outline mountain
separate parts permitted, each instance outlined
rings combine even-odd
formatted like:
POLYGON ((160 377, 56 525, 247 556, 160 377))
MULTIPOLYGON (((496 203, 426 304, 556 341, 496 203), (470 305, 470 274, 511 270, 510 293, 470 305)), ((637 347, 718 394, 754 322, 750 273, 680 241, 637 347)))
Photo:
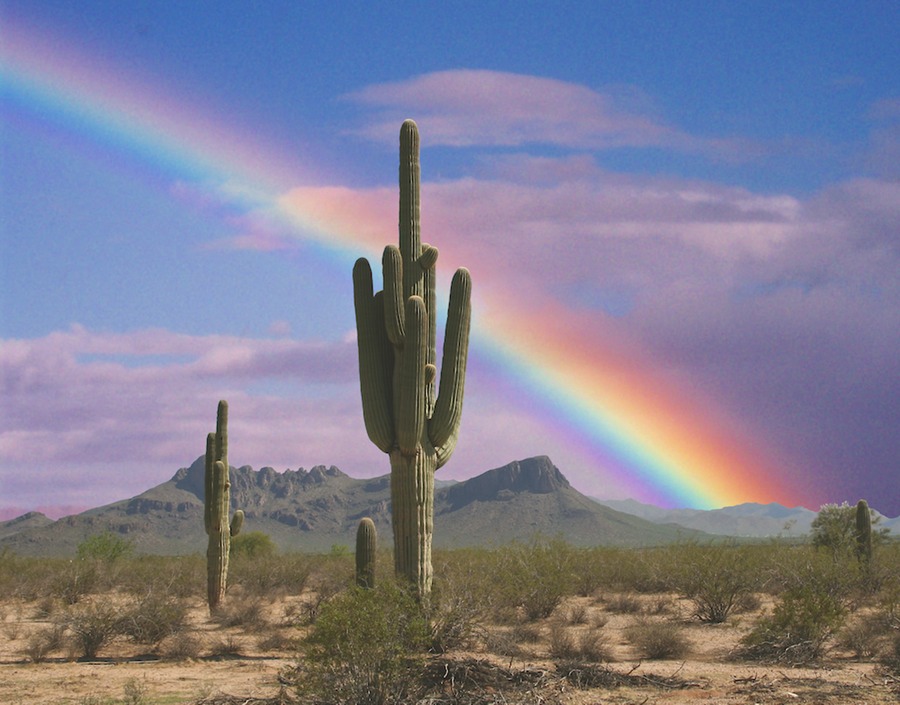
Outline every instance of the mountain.
MULTIPOLYGON (((817 513, 802 507, 789 508, 776 503, 765 504, 747 503, 713 510, 667 509, 641 503, 632 499, 622 500, 598 500, 600 504, 656 523, 671 523, 711 534, 739 537, 777 537, 794 538, 808 535, 817 513)), ((890 519, 882 516, 878 526, 889 529, 894 533, 900 533, 900 518, 890 519)))
POLYGON ((7 537, 26 530, 43 527, 53 523, 53 520, 40 512, 33 511, 22 515, 11 520, 0 522, 0 540, 7 537))
MULTIPOLYGON (((636 546, 657 545, 703 535, 693 530, 649 521, 604 506, 578 492, 546 456, 516 461, 460 483, 442 483, 435 491, 435 548, 501 545, 513 540, 527 541, 538 535, 563 538, 574 545, 605 545, 636 546)), ((278 472, 267 466, 258 471, 245 466, 231 469, 232 506, 245 511, 244 531, 261 531, 269 535, 282 550, 327 551, 335 544, 353 546, 358 521, 366 515, 372 518, 383 541, 390 542, 390 476, 355 480, 332 466, 278 472)), ((48 523, 21 517, 0 526, 21 522, 22 528, 0 535, 0 550, 5 547, 23 555, 73 555, 77 544, 92 534, 111 531, 133 542, 137 552, 160 554, 204 553, 207 542, 203 527, 203 484, 204 462, 201 456, 189 467, 179 469, 171 479, 134 497, 48 523)))

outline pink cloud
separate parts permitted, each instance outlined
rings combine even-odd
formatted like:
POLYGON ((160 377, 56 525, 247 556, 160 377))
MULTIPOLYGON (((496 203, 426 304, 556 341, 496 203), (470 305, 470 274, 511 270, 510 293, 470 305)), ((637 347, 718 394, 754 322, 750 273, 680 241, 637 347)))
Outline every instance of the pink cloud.
POLYGON ((645 96, 635 101, 635 88, 612 87, 602 91, 578 84, 549 78, 487 70, 458 69, 429 73, 403 81, 373 85, 343 96, 348 100, 380 111, 380 117, 357 132, 371 139, 395 142, 398 122, 413 114, 430 144, 463 147, 478 145, 516 146, 539 144, 581 149, 603 149, 617 147, 659 147, 691 152, 703 152, 729 159, 758 156, 759 148, 748 142, 724 138, 707 139, 693 136, 667 124, 655 115, 645 96))

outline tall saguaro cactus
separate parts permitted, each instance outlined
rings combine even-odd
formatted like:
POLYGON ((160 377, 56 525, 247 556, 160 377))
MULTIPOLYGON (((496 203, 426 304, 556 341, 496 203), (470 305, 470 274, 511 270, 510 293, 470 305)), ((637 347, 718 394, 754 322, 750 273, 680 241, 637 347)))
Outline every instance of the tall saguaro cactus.
POLYGON ((236 511, 229 524, 230 502, 229 466, 227 456, 227 436, 228 404, 224 399, 218 403, 216 432, 207 435, 205 462, 205 479, 204 516, 205 528, 209 538, 207 553, 207 580, 208 604, 211 612, 216 610, 224 598, 226 588, 230 545, 230 538, 238 534, 243 523, 244 515, 242 510, 236 511))
POLYGON ((420 242, 420 196, 419 132, 414 121, 406 120, 400 130, 400 168, 399 247, 388 245, 383 252, 383 290, 373 294, 372 270, 365 257, 355 263, 353 275, 363 416, 369 439, 390 458, 395 571, 413 582, 421 598, 430 592, 432 580, 431 551, 433 527, 434 472, 450 458, 457 441, 462 406, 471 314, 471 278, 467 269, 459 268, 452 279, 438 391, 435 397, 436 341, 435 268, 438 250, 420 242))

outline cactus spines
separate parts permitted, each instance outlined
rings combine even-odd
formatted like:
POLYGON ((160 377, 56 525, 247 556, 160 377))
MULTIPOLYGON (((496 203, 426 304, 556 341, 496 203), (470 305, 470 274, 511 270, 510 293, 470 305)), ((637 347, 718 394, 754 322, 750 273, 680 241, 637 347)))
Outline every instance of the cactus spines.
POLYGON ((861 498, 856 506, 855 523, 856 555, 859 561, 866 563, 871 562, 872 552, 872 543, 871 514, 867 502, 861 498))
POLYGON ((227 437, 228 403, 223 400, 218 403, 216 432, 208 434, 207 438, 205 462, 205 476, 204 519, 206 532, 209 538, 207 553, 207 592, 209 608, 211 612, 216 610, 224 598, 226 587, 229 558, 230 538, 238 534, 243 523, 244 515, 243 510, 238 510, 229 523, 230 503, 230 491, 229 468, 227 457, 227 437))
POLYGON ((356 582, 359 587, 371 589, 375 588, 375 561, 377 545, 377 534, 375 525, 371 518, 365 517, 359 523, 356 536, 356 550, 355 554, 356 574, 356 582))
POLYGON ((395 570, 414 584, 420 597, 429 594, 432 580, 431 556, 434 472, 448 461, 456 445, 461 416, 471 316, 471 278, 468 270, 461 268, 453 276, 437 394, 435 271, 438 249, 421 243, 419 210, 420 194, 419 136, 415 122, 406 120, 400 130, 399 209, 399 247, 387 245, 382 258, 383 290, 373 294, 372 270, 366 258, 358 259, 353 269, 354 299, 357 325, 361 394, 365 427, 370 440, 390 457, 395 570))

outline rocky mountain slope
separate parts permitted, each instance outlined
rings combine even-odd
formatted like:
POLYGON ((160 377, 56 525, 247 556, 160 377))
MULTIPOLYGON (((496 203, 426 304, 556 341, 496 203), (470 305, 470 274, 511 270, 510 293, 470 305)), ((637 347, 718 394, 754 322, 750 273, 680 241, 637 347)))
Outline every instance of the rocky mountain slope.
MULTIPOLYGON (((561 537, 575 545, 658 545, 702 534, 690 529, 648 521, 601 505, 575 490, 546 456, 514 462, 463 482, 440 486, 435 491, 435 548, 483 545, 501 545, 513 540, 528 541, 536 536, 561 537)), ((364 516, 372 517, 383 541, 390 542, 390 480, 388 475, 372 479, 353 479, 332 466, 278 472, 268 466, 258 471, 246 466, 232 469, 232 505, 245 511, 244 531, 261 531, 270 535, 282 550, 327 551, 334 545, 352 546, 358 521, 364 516)), ((137 551, 158 554, 185 554, 205 551, 206 537, 203 528, 203 457, 176 472, 172 479, 137 496, 53 522, 23 517, 0 524, 0 545, 24 555, 72 555, 78 543, 93 534, 109 530, 132 541, 137 551)))

